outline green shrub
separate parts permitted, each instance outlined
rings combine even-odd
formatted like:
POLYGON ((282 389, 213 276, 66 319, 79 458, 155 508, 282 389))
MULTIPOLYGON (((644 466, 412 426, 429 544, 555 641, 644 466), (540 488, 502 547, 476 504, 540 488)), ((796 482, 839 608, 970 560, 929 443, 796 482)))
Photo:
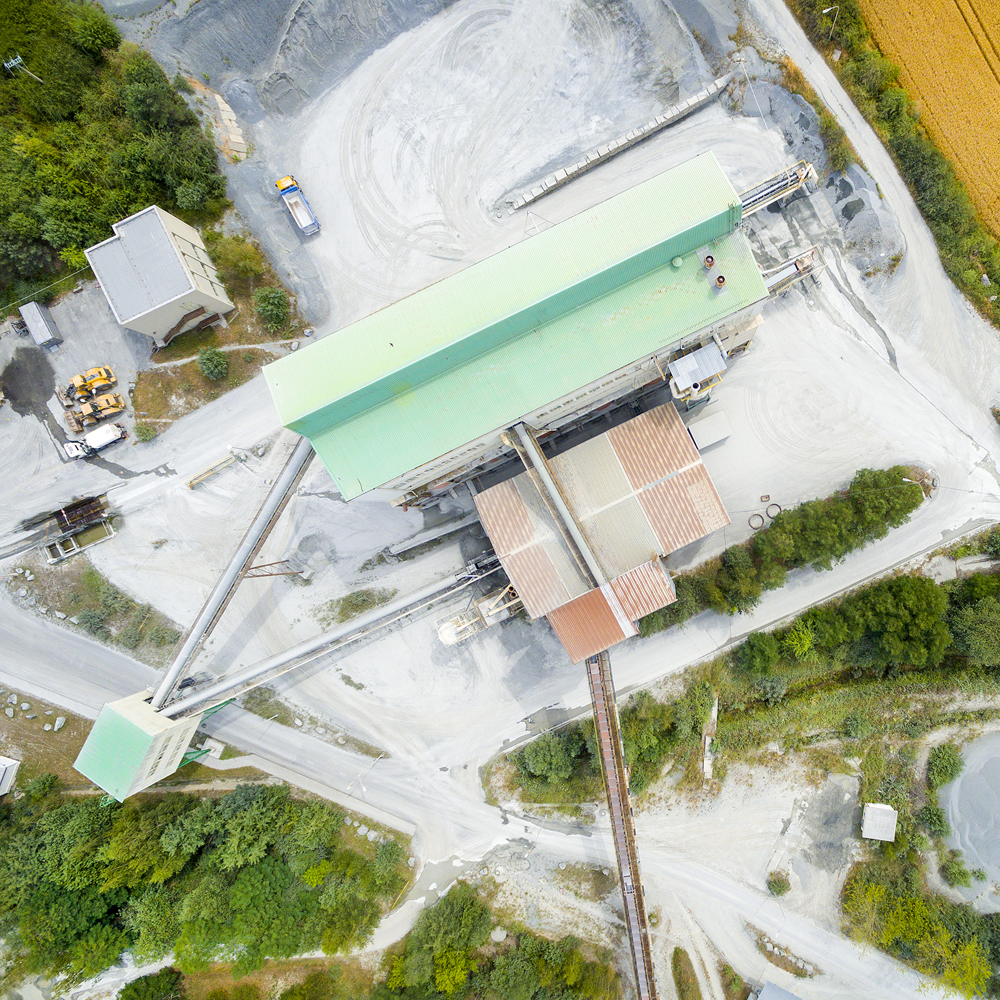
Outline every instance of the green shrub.
POLYGON ((846 737, 854 739, 862 739, 870 735, 873 729, 871 722, 867 717, 855 714, 850 714, 843 719, 842 731, 846 737))
POLYGON ((964 765, 959 748, 951 743, 945 743, 932 749, 928 757, 927 778, 928 785, 932 789, 937 789, 956 779, 963 771, 964 765))
POLYGON ((758 695, 768 706, 772 707, 780 702, 787 692, 788 684, 784 677, 770 674, 765 674, 755 678, 754 685, 758 695))
POLYGON ((118 994, 118 1000, 184 1000, 185 994, 182 975, 177 969, 167 968, 158 972, 137 978, 126 984, 118 994))
POLYGON ((756 632, 751 634, 737 650, 736 657, 743 668, 754 673, 768 674, 777 663, 780 658, 781 650, 778 640, 769 632, 756 632))
POLYGON ((86 609, 77 615, 79 624, 88 632, 93 635, 100 635, 107 632, 106 624, 107 618, 107 612, 94 609, 86 609))
POLYGON ((769 872, 766 881, 767 887, 770 893, 775 896, 780 897, 786 894, 791 888, 790 882, 786 873, 779 871, 769 872))
POLYGON ((180 639, 180 632, 162 625, 152 625, 147 632, 147 637, 153 645, 160 647, 174 644, 180 639))
POLYGON ((204 376, 210 380, 217 381, 225 377, 228 371, 228 361, 224 352, 216 348, 206 348, 199 349, 197 359, 198 367, 204 376))
POLYGON ((130 624, 123 628, 117 635, 117 643, 128 649, 136 649, 142 640, 142 631, 140 626, 135 624, 130 624))
POLYGON ((150 424, 143 422, 137 422, 135 425, 135 432, 137 439, 141 442, 149 442, 158 435, 156 429, 150 424))
POLYGON ((208 231, 203 237, 208 253, 224 282, 229 283, 254 280, 262 275, 265 269, 265 259, 257 245, 243 236, 228 236, 216 231, 208 231))
POLYGON ((1000 525, 993 527, 989 533, 983 543, 983 552, 995 559, 1000 559, 1000 525))
POLYGON ((172 84, 175 90, 187 94, 195 94, 195 89, 183 74, 178 71, 173 79, 172 84))
POLYGON ((254 295, 255 306, 258 315, 267 327, 272 332, 285 325, 289 319, 290 311, 287 293, 281 288, 268 288, 259 288, 254 295))
POLYGON ((951 833, 945 810, 938 805, 929 802, 917 812, 915 817, 919 823, 923 825, 934 838, 945 838, 951 833))
POLYGON ((957 856, 957 852, 951 852, 950 856, 939 868, 940 875, 949 886, 971 888, 972 876, 961 857, 957 856))

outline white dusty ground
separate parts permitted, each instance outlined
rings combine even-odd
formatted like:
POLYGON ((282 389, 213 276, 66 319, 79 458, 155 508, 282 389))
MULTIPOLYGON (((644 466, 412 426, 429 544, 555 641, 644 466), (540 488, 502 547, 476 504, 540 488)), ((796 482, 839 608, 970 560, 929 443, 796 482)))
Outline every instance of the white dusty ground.
MULTIPOLYGON (((538 202, 530 220, 494 210, 503 192, 655 114, 659 107, 712 75, 667 6, 639 5, 616 26, 600 6, 562 0, 558 5, 471 0, 403 31, 325 88, 310 88, 292 115, 266 114, 237 78, 220 84, 234 107, 245 107, 255 155, 227 168, 237 206, 291 279, 322 334, 711 147, 739 190, 787 165, 803 136, 786 146, 779 122, 713 105, 538 202), (320 238, 300 242, 271 194, 273 178, 293 168, 325 225, 320 238)), ((620 694, 715 654, 727 644, 1000 517, 999 432, 989 413, 1000 347, 941 272, 932 242, 891 162, 780 4, 757 13, 843 122, 899 223, 907 255, 892 278, 863 279, 823 191, 751 220, 751 239, 769 260, 820 242, 831 265, 818 286, 799 287, 768 307, 752 349, 735 363, 712 404, 727 409, 735 434, 703 456, 734 521, 731 527, 673 557, 678 569, 749 535, 748 516, 763 509, 762 494, 785 506, 843 487, 857 467, 909 462, 933 469, 941 485, 907 525, 823 575, 801 570, 749 616, 731 619, 704 613, 679 630, 612 650, 620 694)), ((346 792, 413 825, 423 870, 414 898, 430 897, 495 847, 526 836, 548 857, 609 863, 614 856, 603 829, 524 825, 485 803, 477 771, 498 751, 589 706, 584 673, 568 663, 547 626, 516 621, 454 648, 437 643, 435 623, 466 606, 465 596, 277 682, 286 698, 334 729, 345 729, 391 753, 357 781, 371 762, 344 748, 229 708, 211 720, 212 732, 345 799, 346 792)), ((707 955, 709 939, 742 974, 759 979, 762 959, 742 927, 748 920, 827 974, 795 983, 767 973, 802 997, 913 997, 918 979, 881 955, 859 953, 839 936, 834 902, 845 859, 822 835, 816 816, 843 815, 853 791, 832 784, 819 793, 784 778, 745 785, 731 777, 724 797, 696 812, 676 806, 639 813, 639 848, 651 905, 661 907, 672 937, 707 955), (789 866, 795 889, 779 906, 761 890, 769 864, 789 866)), ((184 623, 191 622, 294 441, 279 428, 260 378, 179 421, 154 441, 116 458, 128 476, 88 463, 63 464, 42 421, 0 410, 8 476, 0 481, 1 545, 17 545, 20 518, 109 485, 125 522, 117 539, 94 550, 94 562, 120 586, 184 623), (228 452, 266 441, 272 446, 192 492, 185 481, 228 452)), ((415 560, 361 570, 383 546, 419 533, 426 516, 366 500, 344 504, 315 462, 258 561, 296 556, 315 570, 307 587, 279 577, 245 584, 197 666, 221 674, 316 633, 316 608, 362 585, 410 592, 459 568, 482 541, 466 531, 415 560)), ((17 607, 0 591, 0 680, 93 717, 103 702, 150 684, 154 671, 17 607)), ((722 47, 734 13, 690 4, 687 12, 703 36, 707 16, 722 47)), ((380 942, 403 933, 417 908, 411 905, 386 922, 380 942)), ((291 58, 285 49, 259 69, 262 78, 291 58)), ((197 4, 190 16, 203 23, 208 8, 197 4)), ((185 23, 168 10, 168 27, 185 23)))

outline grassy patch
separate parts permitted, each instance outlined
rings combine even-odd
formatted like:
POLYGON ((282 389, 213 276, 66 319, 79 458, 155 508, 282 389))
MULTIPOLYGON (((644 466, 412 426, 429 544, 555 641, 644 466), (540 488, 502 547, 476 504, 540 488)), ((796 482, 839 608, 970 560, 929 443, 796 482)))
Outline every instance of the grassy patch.
POLYGON ((249 381, 259 373, 262 367, 277 357, 271 352, 260 349, 250 349, 246 351, 227 351, 228 372, 225 378, 217 381, 210 380, 203 375, 196 360, 168 367, 157 367, 139 372, 132 400, 137 420, 159 433, 175 420, 249 381))
POLYGON ((553 877, 556 882, 579 898, 592 902, 602 901, 615 892, 619 885, 617 875, 613 869, 606 869, 600 866, 581 863, 567 864, 565 868, 558 868, 553 871, 553 877))
POLYGON ((745 983, 740 975, 729 965, 722 962, 719 967, 719 976, 723 986, 724 1000, 748 1000, 751 991, 749 985, 745 983))
POLYGON ((782 73, 782 86, 791 93, 801 96, 811 104, 819 117, 821 135, 831 168, 837 172, 843 172, 852 163, 860 160, 855 149, 847 137, 845 132, 823 103, 795 63, 787 57, 783 57, 780 62, 782 73))
POLYGON ((365 684, 356 681, 347 674, 341 673, 341 680, 350 687, 356 690, 365 690, 365 684))
MULTIPOLYGON (((370 964, 358 959, 309 958, 297 960, 269 962, 265 968, 238 979, 239 984, 256 986, 262 999, 275 998, 285 989, 302 983, 310 973, 338 968, 341 972, 337 984, 344 990, 343 995, 351 997, 368 996, 374 983, 375 973, 370 964)), ((232 965, 219 963, 202 972, 188 973, 184 978, 184 989, 187 1000, 205 1000, 215 992, 232 990, 234 982, 232 965)))
POLYGON ((675 947, 671 960, 671 967, 678 1000, 702 1000, 702 995, 693 964, 687 952, 683 948, 675 947))
POLYGON ((23 576, 12 575, 7 582, 8 590, 15 591, 22 586, 27 588, 39 607, 48 607, 52 613, 59 611, 69 617, 61 622, 73 627, 68 618, 77 618, 82 629, 100 641, 121 646, 132 656, 145 662, 160 665, 166 662, 180 636, 180 631, 176 624, 149 605, 140 603, 105 579, 82 553, 51 566, 36 554, 20 564, 34 574, 34 581, 26 582, 23 576))
POLYGON ((342 624, 354 619, 390 601, 397 593, 396 589, 371 588, 355 591, 345 596, 326 603, 314 612, 321 627, 327 629, 336 624, 342 624))
POLYGON ((790 952, 779 945, 757 928, 749 927, 756 941, 758 949, 769 962, 779 968, 799 978, 808 978, 815 974, 806 971, 799 959, 790 952))
POLYGON ((241 702, 244 709, 263 718, 274 721, 281 725, 290 727, 294 725, 295 714, 289 706, 283 702, 273 689, 265 685, 254 688, 242 695, 241 702))
POLYGON ((80 751, 92 726, 91 721, 74 715, 57 706, 23 693, 3 688, 3 708, 14 708, 14 718, 3 716, 0 728, 0 754, 22 761, 17 778, 17 786, 22 788, 31 781, 48 773, 55 774, 64 787, 71 789, 89 788, 91 783, 72 767, 73 763, 80 751), (60 715, 66 719, 65 725, 57 732, 43 730, 46 724, 53 725, 60 715), (18 702, 12 706, 6 704, 6 699, 12 693, 17 694, 18 702), (27 712, 20 709, 22 702, 31 706, 27 712), (30 714, 37 715, 33 720, 26 717, 30 714))

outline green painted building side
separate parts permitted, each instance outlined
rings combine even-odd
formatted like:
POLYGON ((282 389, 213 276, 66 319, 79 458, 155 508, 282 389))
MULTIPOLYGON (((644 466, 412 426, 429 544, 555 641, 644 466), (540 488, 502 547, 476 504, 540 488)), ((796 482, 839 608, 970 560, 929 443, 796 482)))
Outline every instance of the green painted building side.
POLYGON ((109 704, 105 704, 74 764, 75 769, 119 801, 123 801, 139 774, 154 740, 153 736, 145 731, 134 722, 122 716, 109 704))
POLYGON ((745 237, 734 232, 741 219, 742 203, 711 153, 706 153, 502 252, 422 290, 264 368, 282 424, 308 437, 345 497, 351 499, 519 418, 660 348, 765 298, 767 292, 745 237), (708 280, 694 251, 709 244, 727 280, 726 292, 718 293, 708 280))

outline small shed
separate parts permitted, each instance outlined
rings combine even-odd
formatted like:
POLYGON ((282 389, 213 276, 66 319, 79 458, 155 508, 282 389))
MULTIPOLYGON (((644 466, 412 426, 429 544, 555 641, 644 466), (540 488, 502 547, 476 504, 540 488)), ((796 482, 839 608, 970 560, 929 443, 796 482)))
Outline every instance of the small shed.
POLYGON ((0 756, 0 795, 4 795, 13 787, 18 769, 20 765, 20 761, 0 756))
POLYGON ((63 341, 47 307, 40 303, 30 302, 19 307, 19 311, 35 344, 48 349, 55 349, 63 341))
POLYGON ((721 409, 715 409, 710 412, 706 412, 688 424, 688 430, 697 448, 701 451, 728 438, 732 433, 732 426, 725 411, 721 409))
POLYGON ((897 819, 897 811, 887 804, 868 803, 864 805, 862 825, 862 838, 868 839, 892 842, 895 838, 897 819))

